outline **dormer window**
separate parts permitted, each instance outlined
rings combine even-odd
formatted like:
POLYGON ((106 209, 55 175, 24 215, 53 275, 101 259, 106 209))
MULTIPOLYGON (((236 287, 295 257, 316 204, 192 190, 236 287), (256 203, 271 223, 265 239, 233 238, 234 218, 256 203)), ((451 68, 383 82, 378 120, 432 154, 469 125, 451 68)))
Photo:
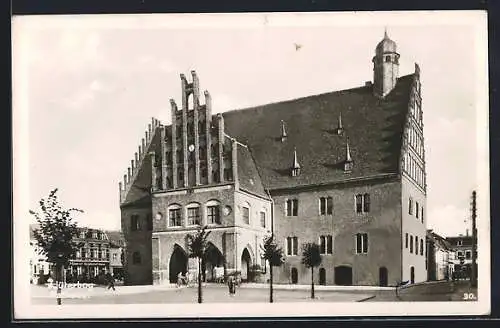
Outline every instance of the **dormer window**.
POLYGON ((281 122, 281 142, 282 142, 286 141, 287 137, 286 126, 285 128, 285 123, 282 119, 281 122))
POLYGON ((350 152, 349 142, 347 139, 346 148, 346 157, 344 163, 344 171, 345 173, 349 173, 352 171, 353 167, 353 161, 350 152))
POLYGON ((298 162, 296 149, 294 147, 293 160, 291 171, 291 175, 294 177, 300 175, 300 168, 301 168, 299 163, 298 162))
POLYGON ((337 135, 342 135, 344 131, 344 130, 343 126, 342 121, 341 113, 339 113, 338 122, 338 126, 336 130, 337 135))

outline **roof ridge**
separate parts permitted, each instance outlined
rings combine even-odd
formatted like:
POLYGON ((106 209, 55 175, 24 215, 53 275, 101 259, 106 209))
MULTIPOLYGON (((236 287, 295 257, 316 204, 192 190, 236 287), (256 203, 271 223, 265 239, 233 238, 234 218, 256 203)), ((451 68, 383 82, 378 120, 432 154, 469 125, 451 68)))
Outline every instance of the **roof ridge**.
MULTIPOLYGON (((338 90, 323 92, 306 96, 289 99, 278 101, 271 102, 263 104, 247 107, 239 108, 228 110, 224 112, 213 114, 212 116, 219 114, 223 115, 233 113, 265 107, 274 105, 279 104, 285 104, 290 102, 294 102, 307 99, 311 99, 315 97, 320 97, 325 95, 344 92, 357 90, 367 88, 370 86, 362 85, 363 86, 352 87, 338 90)), ((415 73, 410 73, 397 78, 398 81, 404 78, 407 78, 411 76, 415 75, 415 73)))

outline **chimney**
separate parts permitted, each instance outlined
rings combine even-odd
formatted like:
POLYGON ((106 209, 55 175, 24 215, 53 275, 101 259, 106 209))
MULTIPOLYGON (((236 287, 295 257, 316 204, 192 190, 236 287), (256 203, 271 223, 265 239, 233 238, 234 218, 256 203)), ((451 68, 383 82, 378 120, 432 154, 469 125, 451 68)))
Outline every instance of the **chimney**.
POLYGON ((466 234, 467 238, 469 235, 469 231, 470 230, 466 229, 466 234))
POLYGON ((372 86, 372 82, 370 81, 366 81, 365 84, 366 87, 372 86))

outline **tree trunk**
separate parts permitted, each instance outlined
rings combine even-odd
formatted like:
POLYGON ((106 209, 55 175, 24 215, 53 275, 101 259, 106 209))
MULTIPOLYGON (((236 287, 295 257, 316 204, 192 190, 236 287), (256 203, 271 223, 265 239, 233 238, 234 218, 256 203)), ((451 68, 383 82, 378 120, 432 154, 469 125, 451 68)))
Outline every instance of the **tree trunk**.
POLYGON ((202 303, 202 283, 201 264, 201 260, 202 259, 198 258, 198 303, 202 303))
POLYGON ((61 305, 62 304, 60 296, 61 292, 61 288, 62 282, 61 283, 62 277, 62 271, 64 268, 62 265, 58 264, 56 266, 56 275, 57 293, 57 305, 61 305))
POLYGON ((270 294, 270 303, 273 303, 273 266, 270 264, 270 294))
POLYGON ((315 298, 314 289, 314 267, 311 267, 311 298, 313 299, 315 298))

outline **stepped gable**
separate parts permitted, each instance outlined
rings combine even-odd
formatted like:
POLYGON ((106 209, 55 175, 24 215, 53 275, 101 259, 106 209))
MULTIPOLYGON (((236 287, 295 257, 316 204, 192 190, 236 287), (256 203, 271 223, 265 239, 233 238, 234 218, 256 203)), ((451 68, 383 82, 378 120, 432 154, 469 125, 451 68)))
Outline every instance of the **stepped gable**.
POLYGON ((316 184, 339 182, 351 179, 399 172, 399 168, 403 137, 414 74, 399 77, 395 88, 384 98, 376 97, 373 93, 373 85, 316 95, 302 98, 223 113, 226 132, 248 146, 254 159, 264 187, 269 190, 316 184), (295 148, 301 159, 301 174, 293 177, 290 173, 290 157, 295 148), (347 138, 353 163, 352 170, 346 173, 344 168, 347 138), (340 136, 337 132, 339 115, 342 115, 343 132, 340 136), (281 139, 281 120, 286 124, 286 140, 281 139))

